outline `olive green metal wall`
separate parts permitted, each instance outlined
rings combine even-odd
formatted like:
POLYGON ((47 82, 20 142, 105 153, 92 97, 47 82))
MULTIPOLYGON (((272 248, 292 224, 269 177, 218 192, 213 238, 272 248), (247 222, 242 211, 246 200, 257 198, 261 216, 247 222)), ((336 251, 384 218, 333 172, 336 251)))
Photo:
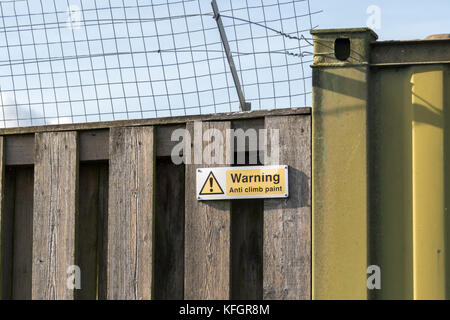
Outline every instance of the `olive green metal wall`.
POLYGON ((376 42, 376 36, 370 29, 342 29, 338 30, 316 30, 312 32, 315 38, 315 61, 313 68, 313 299, 447 299, 450 294, 450 254, 446 248, 448 244, 450 187, 450 141, 450 40, 438 40, 389 42, 376 42), (378 265, 381 269, 381 290, 368 290, 366 285, 367 275, 366 270, 369 265, 378 265), (334 53, 334 43, 337 38, 350 38, 350 57, 344 61, 336 60, 334 53))

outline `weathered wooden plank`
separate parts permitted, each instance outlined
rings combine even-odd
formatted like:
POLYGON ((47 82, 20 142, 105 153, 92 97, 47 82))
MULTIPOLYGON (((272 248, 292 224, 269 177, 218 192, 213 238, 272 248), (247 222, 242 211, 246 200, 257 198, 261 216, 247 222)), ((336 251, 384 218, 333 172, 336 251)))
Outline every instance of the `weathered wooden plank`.
POLYGON ((103 129, 107 128, 118 127, 145 126, 167 125, 174 124, 182 124, 191 121, 224 121, 240 119, 264 118, 265 116, 276 115, 311 115, 311 107, 301 107, 299 108, 292 108, 265 110, 257 110, 245 112, 237 112, 225 113, 209 114, 189 116, 158 118, 145 119, 127 120, 122 120, 98 122, 81 123, 75 124, 52 125, 25 127, 5 128, 0 130, 0 135, 6 135, 30 133, 58 131, 87 130, 103 129))
POLYGON ((261 300, 263 295, 263 270, 262 266, 263 262, 262 254, 263 250, 263 205, 264 201, 261 199, 253 199, 249 200, 236 200, 232 201, 232 214, 231 219, 232 241, 232 259, 232 292, 231 299, 261 300))
POLYGON ((0 298, 4 300, 7 299, 11 299, 12 283, 12 255, 13 249, 12 245, 13 241, 13 222, 14 206, 15 174, 14 169, 9 169, 5 168, 5 141, 4 137, 0 137, 0 298))
POLYGON ((248 119, 240 119, 232 120, 232 127, 234 130, 241 129, 245 131, 249 130, 250 129, 256 130, 258 132, 259 129, 264 129, 264 118, 252 118, 248 119))
MULTIPOLYGON (((101 129, 99 130, 88 130, 79 132, 79 155, 80 161, 100 161, 109 159, 109 129, 101 129)), ((30 165, 34 164, 34 135, 30 134, 24 134, 22 135, 13 135, 5 137, 6 141, 6 165, 30 165)), ((171 136, 173 131, 185 127, 184 123, 175 125, 161 126, 156 128, 156 153, 158 157, 170 156, 172 149, 180 141, 171 141, 171 136)))
POLYGON ((5 136, 6 141, 5 145, 6 149, 6 165, 28 165, 34 163, 34 147, 35 139, 34 134, 26 134, 22 135, 5 136))
MULTIPOLYGON (((80 131, 79 136, 79 155, 80 161, 90 161, 107 160, 109 157, 109 129, 104 129, 102 130, 94 130, 80 131)), ((24 134, 22 135, 16 135, 6 136, 6 165, 30 165, 34 164, 34 160, 35 138, 33 134, 24 134)))
POLYGON ((79 189, 83 191, 79 196, 79 209, 76 232, 76 264, 81 268, 81 289, 76 291, 76 300, 93 300, 97 298, 97 248, 98 236, 99 204, 99 166, 95 163, 93 164, 84 164, 80 165, 79 176, 79 189))
MULTIPOLYGON (((109 159, 109 129, 99 129, 97 130, 85 130, 79 131, 79 157, 80 161, 96 161, 109 159)), ((5 136, 6 142, 6 165, 30 165, 34 164, 34 134, 18 134, 16 135, 5 136)), ((180 124, 164 125, 156 127, 156 155, 159 157, 171 156, 172 148, 180 142, 178 141, 171 141, 171 136, 174 130, 185 128, 185 123, 180 124)), ((252 129, 258 130, 264 127, 264 118, 252 118, 245 120, 233 120, 233 129, 241 129, 245 130, 252 129)), ((248 144, 246 144, 246 151, 248 151, 248 144)))
POLYGON ((169 156, 157 159, 156 168, 156 191, 155 232, 155 242, 154 291, 154 299, 183 299, 184 293, 184 237, 185 183, 185 170, 184 165, 174 165, 169 156))
MULTIPOLYGON (((264 201, 264 244, 263 259, 264 299, 311 299, 311 196, 310 192, 311 178, 311 126, 310 117, 300 116, 291 117, 267 117, 265 123, 266 128, 279 129, 279 160, 281 165, 289 165, 289 198, 285 200, 273 199, 264 201)), ((264 163, 267 165, 276 163, 264 163)))
POLYGON ((68 270, 69 266, 75 265, 75 225, 77 210, 78 153, 77 148, 77 132, 48 132, 36 134, 35 149, 34 194, 33 223, 33 256, 32 279, 32 299, 74 299, 74 291, 67 287, 68 270))
POLYGON ((171 141, 171 136, 173 132, 178 129, 184 129, 186 125, 182 124, 175 124, 177 125, 157 126, 156 129, 156 153, 158 157, 171 156, 171 152, 174 146, 180 142, 178 141, 171 141))
POLYGON ((79 131, 79 149, 80 161, 90 161, 107 160, 109 157, 109 130, 103 129, 104 130, 99 130, 79 131))
POLYGON ((107 222, 108 210, 108 204, 109 176, 108 163, 102 163, 99 167, 99 206, 98 227, 97 234, 98 238, 97 242, 98 246, 97 256, 98 266, 98 272, 97 279, 98 283, 97 294, 97 298, 103 300, 107 299, 107 230, 108 226, 107 222))
POLYGON ((152 260, 154 188, 154 167, 155 163, 154 140, 154 128, 150 127, 112 128, 110 132, 110 172, 108 224, 107 273, 107 299, 152 299, 152 260))
MULTIPOLYGON (((185 299, 230 299, 230 201, 208 201, 202 202, 197 200, 195 187, 196 171, 199 165, 192 160, 191 164, 186 164, 185 209, 185 299)), ((202 122, 202 128, 205 140, 200 150, 192 150, 192 156, 204 150, 204 146, 209 145, 212 140, 212 131, 207 129, 218 129, 225 136, 226 129, 230 129, 231 125, 229 121, 222 122, 202 122)), ((223 140, 220 147, 223 151, 223 158, 219 160, 221 164, 208 164, 202 159, 203 165, 221 166, 230 162, 226 156, 228 151, 227 141, 223 140)), ((201 144, 202 134, 198 132, 194 133, 194 124, 189 122, 186 126, 194 141, 195 137, 200 137, 197 142, 201 144)))
POLYGON ((19 300, 27 300, 31 299, 32 285, 32 252, 33 230, 33 186, 34 172, 33 167, 17 167, 15 177, 15 203, 13 256, 12 299, 19 300))
POLYGON ((79 195, 79 212, 77 226, 77 233, 76 262, 82 271, 81 278, 81 290, 76 290, 76 299, 83 300, 106 299, 106 265, 105 261, 106 237, 106 220, 108 208, 108 164, 104 162, 97 162, 93 163, 85 163, 80 165, 79 189, 84 191, 79 195))

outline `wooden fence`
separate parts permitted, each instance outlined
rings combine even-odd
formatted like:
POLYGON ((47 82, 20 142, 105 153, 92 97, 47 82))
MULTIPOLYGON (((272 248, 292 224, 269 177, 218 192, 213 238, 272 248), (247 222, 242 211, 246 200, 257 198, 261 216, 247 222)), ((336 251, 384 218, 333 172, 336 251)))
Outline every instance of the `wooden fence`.
POLYGON ((1 234, 0 286, 2 299, 298 299, 311 299, 311 121, 309 108, 291 109, 185 117, 4 129, 0 130, 0 212, 1 234), (174 129, 185 128, 192 132, 194 121, 202 121, 203 128, 228 129, 279 129, 280 149, 280 164, 289 165, 289 199, 216 201, 200 202, 195 198, 195 169, 202 165, 188 164, 175 165, 170 158, 172 147, 179 142, 170 140, 174 129), (81 289, 68 289, 67 283, 72 274, 67 269, 74 265, 79 266, 81 273, 81 289))

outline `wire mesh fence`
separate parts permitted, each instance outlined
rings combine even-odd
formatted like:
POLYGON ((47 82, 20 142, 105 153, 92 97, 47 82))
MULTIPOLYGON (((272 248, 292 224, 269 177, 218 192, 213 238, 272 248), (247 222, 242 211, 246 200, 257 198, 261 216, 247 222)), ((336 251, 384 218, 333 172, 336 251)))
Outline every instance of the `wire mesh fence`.
MULTIPOLYGON (((238 111, 239 101, 217 25, 209 0, 94 0, 7 0, 0 3, 0 127, 6 127, 160 117, 238 111)), ((314 26, 312 20, 319 11, 312 12, 309 0, 218 0, 218 6, 245 100, 251 103, 251 110, 306 106, 311 102, 311 74, 309 65, 312 61, 311 44, 307 37, 314 26)))

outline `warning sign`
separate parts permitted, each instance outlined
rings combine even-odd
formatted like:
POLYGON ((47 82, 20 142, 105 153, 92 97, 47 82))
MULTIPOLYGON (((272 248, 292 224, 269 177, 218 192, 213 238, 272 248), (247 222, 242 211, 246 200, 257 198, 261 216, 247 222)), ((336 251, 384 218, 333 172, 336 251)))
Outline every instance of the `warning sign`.
POLYGON ((198 200, 244 199, 259 198, 284 198, 288 197, 288 166, 253 166, 251 167, 229 167, 207 168, 201 168, 197 170, 197 196, 198 200))
POLYGON ((211 171, 206 180, 200 192, 200 195, 211 195, 224 194, 224 193, 213 173, 212 171, 211 171))

